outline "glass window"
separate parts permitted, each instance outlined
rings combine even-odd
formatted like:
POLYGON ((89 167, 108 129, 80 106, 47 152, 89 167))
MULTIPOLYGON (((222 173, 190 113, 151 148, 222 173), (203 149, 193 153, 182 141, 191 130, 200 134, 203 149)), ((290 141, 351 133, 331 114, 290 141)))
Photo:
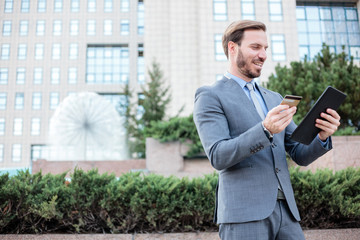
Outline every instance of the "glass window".
POLYGON ((72 43, 71 45, 70 43, 69 52, 69 59, 74 60, 78 58, 78 44, 76 43, 72 43))
POLYGON ((27 36, 28 34, 28 21, 24 20, 20 21, 19 35, 22 36, 27 36))
POLYGON ((39 36, 43 36, 45 33, 45 21, 43 20, 38 20, 36 26, 36 35, 39 36))
POLYGON ((88 11, 89 13, 94 12, 96 12, 96 0, 88 0, 88 11))
POLYGON ((323 20, 332 20, 332 16, 331 9, 332 8, 324 7, 319 9, 320 11, 320 19, 323 20))
POLYGON ((79 12, 80 8, 80 0, 71 0, 71 12, 79 12))
POLYGON ((130 3, 129 0, 121 0, 121 12, 129 12, 130 7, 130 3))
POLYGON ((37 136, 40 135, 40 118, 32 118, 31 121, 31 130, 30 134, 33 136, 37 136))
POLYGON ((20 144, 13 144, 12 147, 12 161, 16 162, 20 162, 21 161, 22 153, 22 145, 20 144))
POLYGON ((138 47, 138 61, 137 65, 138 75, 138 83, 140 84, 144 84, 145 82, 145 68, 144 53, 144 49, 143 44, 139 44, 138 47))
POLYGON ((60 36, 62 32, 62 21, 60 20, 54 20, 53 25, 53 35, 56 36, 60 36))
POLYGON ((34 161, 38 160, 39 159, 48 159, 49 157, 49 152, 50 150, 48 146, 44 145, 31 145, 31 160, 34 161))
POLYGON ((38 0, 37 10, 39 13, 43 13, 46 12, 46 0, 38 0))
POLYGON ((284 35, 280 34, 272 34, 271 37, 272 56, 273 61, 286 61, 285 41, 284 35))
POLYGON ((73 36, 77 36, 79 32, 79 21, 77 20, 71 20, 70 23, 70 35, 73 36))
POLYGON ((9 60, 10 56, 10 44, 2 44, 1 49, 1 60, 9 60))
POLYGON ((15 109, 18 110, 22 110, 24 107, 24 93, 16 93, 15 96, 15 109))
POLYGON ((16 83, 16 84, 21 85, 25 84, 25 78, 26 74, 25 74, 26 72, 25 68, 17 68, 16 83))
POLYGON ((242 0, 241 3, 241 11, 242 19, 255 20, 255 5, 254 0, 242 0))
POLYGON ((30 0, 21 0, 21 12, 26 13, 30 12, 29 11, 30 5, 30 0))
POLYGON ((120 114, 124 115, 126 111, 125 107, 126 97, 125 95, 110 93, 99 93, 99 95, 100 95, 111 103, 120 114))
POLYGON ((11 35, 12 23, 10 20, 6 20, 4 21, 3 22, 3 28, 2 35, 5 36, 9 36, 11 35))
POLYGON ((112 12, 113 4, 112 0, 104 0, 104 12, 112 12))
POLYGON ((359 46, 351 47, 350 46, 350 51, 351 55, 352 57, 353 55, 354 59, 360 60, 360 43, 359 46))
POLYGON ((336 53, 340 53, 343 52, 342 46, 345 45, 345 54, 353 56, 357 59, 356 51, 352 50, 360 46, 360 32, 358 16, 356 7, 346 7, 339 5, 333 5, 324 3, 319 6, 312 4, 311 5, 297 6, 297 21, 299 41, 299 53, 301 58, 303 59, 305 54, 309 60, 316 56, 321 49, 324 42, 336 53))
POLYGON ((61 57, 61 45, 59 44, 53 44, 52 51, 52 59, 57 60, 59 60, 61 57))
POLYGON ((72 67, 68 69, 68 84, 76 84, 77 82, 77 68, 72 67))
POLYGON ((3 135, 1 136, 5 135, 5 118, 0 118, 0 135, 3 135))
POLYGON ((138 3, 138 11, 137 15, 138 29, 138 35, 144 35, 144 4, 142 0, 139 0, 138 3))
POLYGON ((13 134, 15 136, 20 136, 22 135, 23 127, 23 119, 21 118, 14 118, 13 134))
POLYGON ((42 84, 43 78, 43 69, 38 67, 36 68, 34 68, 34 77, 33 81, 34 79, 33 83, 36 85, 42 84))
POLYGON ((27 45, 25 44, 19 44, 18 47, 18 60, 25 60, 27 57, 27 45))
POLYGON ((227 0, 213 0, 213 19, 217 21, 223 21, 227 20, 227 0))
POLYGON ((92 45, 87 47, 87 54, 86 83, 91 84, 120 84, 128 82, 129 74, 129 51, 127 45, 116 45, 110 46, 96 45, 92 45))
POLYGON ((0 68, 0 85, 6 85, 8 82, 8 68, 0 68))
POLYGON ((104 20, 104 35, 112 35, 112 20, 104 20))
POLYGON ((345 8, 346 20, 350 20, 357 21, 358 18, 356 9, 354 8, 345 8))
POLYGON ((129 20, 121 20, 121 35, 129 35, 130 28, 129 27, 129 20))
POLYGON ((88 20, 87 23, 87 35, 92 36, 96 34, 96 21, 94 20, 88 20))
POLYGON ((5 0, 5 5, 4 12, 7 13, 12 13, 13 11, 13 0, 5 0))
POLYGON ((269 9, 270 21, 281 21, 283 20, 282 7, 282 0, 269 0, 269 9))
POLYGON ((215 37, 214 41, 215 43, 215 59, 218 61, 226 61, 227 59, 222 46, 222 34, 216 34, 215 37))
POLYGON ((50 109, 52 110, 56 109, 57 105, 58 107, 59 101, 59 93, 55 92, 51 92, 50 95, 50 109))
POLYGON ((34 94, 33 92, 32 99, 32 109, 37 110, 41 109, 42 105, 42 94, 39 92, 35 92, 34 94))
POLYGON ((7 93, 2 92, 1 94, 0 92, 0 110, 6 110, 7 102, 7 93))
POLYGON ((306 18, 305 12, 305 8, 302 6, 298 6, 296 9, 296 16, 298 20, 302 20, 306 18))
POLYGON ((42 60, 44 56, 44 44, 35 44, 35 59, 38 60, 42 60))
POLYGON ((51 84, 59 84, 60 82, 60 68, 56 67, 52 67, 54 68, 51 68, 51 84))
POLYGON ((58 12, 56 13, 62 12, 63 6, 63 0, 54 0, 54 12, 58 12))

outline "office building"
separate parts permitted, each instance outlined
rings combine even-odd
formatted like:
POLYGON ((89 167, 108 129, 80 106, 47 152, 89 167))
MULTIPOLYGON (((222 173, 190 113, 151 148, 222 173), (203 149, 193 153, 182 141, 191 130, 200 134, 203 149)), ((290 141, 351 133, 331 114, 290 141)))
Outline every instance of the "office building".
POLYGON ((277 64, 284 65, 307 57, 312 58, 321 48, 323 42, 327 43, 333 51, 339 53, 344 45, 346 53, 353 56, 356 62, 360 62, 359 0, 336 1, 261 0, 120 0, 0 0, 0 171, 31 167, 31 162, 39 158, 49 158, 48 142, 49 122, 60 103, 69 95, 86 91, 99 93, 119 108, 118 102, 123 101, 122 91, 127 83, 136 96, 141 97, 141 87, 146 80, 146 70, 155 59, 163 70, 166 83, 171 87, 172 101, 168 110, 168 116, 173 116, 184 106, 182 116, 192 113, 195 90, 200 86, 213 83, 221 78, 228 64, 222 49, 221 38, 225 29, 231 22, 241 19, 251 19, 264 22, 267 26, 269 48, 268 57, 258 81, 265 83, 277 64))

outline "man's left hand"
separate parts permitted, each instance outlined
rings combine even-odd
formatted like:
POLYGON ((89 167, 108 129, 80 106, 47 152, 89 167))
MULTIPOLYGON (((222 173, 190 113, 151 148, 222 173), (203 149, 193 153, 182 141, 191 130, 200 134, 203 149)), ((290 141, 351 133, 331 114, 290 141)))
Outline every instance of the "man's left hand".
POLYGON ((316 119, 316 123, 315 126, 321 130, 318 135, 320 139, 320 140, 324 141, 335 132, 338 128, 340 124, 340 117, 338 113, 336 111, 329 108, 326 111, 326 113, 321 113, 321 117, 325 120, 320 119, 316 119))

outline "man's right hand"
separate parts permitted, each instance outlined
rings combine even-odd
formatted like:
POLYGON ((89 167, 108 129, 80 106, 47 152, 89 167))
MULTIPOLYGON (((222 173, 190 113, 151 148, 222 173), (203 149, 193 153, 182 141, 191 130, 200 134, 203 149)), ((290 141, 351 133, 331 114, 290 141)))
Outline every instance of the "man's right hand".
POLYGON ((296 112, 296 107, 291 107, 291 108, 287 105, 278 105, 278 106, 269 111, 265 118, 263 122, 264 127, 269 130, 272 134, 280 133, 282 131, 289 125, 292 120, 293 116, 296 112))

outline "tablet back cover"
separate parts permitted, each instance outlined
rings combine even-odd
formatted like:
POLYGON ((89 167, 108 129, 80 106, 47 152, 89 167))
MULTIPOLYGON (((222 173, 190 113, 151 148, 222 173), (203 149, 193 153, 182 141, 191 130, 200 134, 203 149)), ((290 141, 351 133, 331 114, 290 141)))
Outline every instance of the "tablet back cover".
POLYGON ((320 115, 321 113, 326 111, 327 108, 330 108, 334 110, 337 110, 346 97, 346 94, 330 86, 328 86, 322 94, 314 105, 306 115, 302 121, 294 131, 291 136, 291 139, 304 144, 309 145, 320 131, 320 128, 315 127, 315 123, 317 118, 321 118, 320 115))

